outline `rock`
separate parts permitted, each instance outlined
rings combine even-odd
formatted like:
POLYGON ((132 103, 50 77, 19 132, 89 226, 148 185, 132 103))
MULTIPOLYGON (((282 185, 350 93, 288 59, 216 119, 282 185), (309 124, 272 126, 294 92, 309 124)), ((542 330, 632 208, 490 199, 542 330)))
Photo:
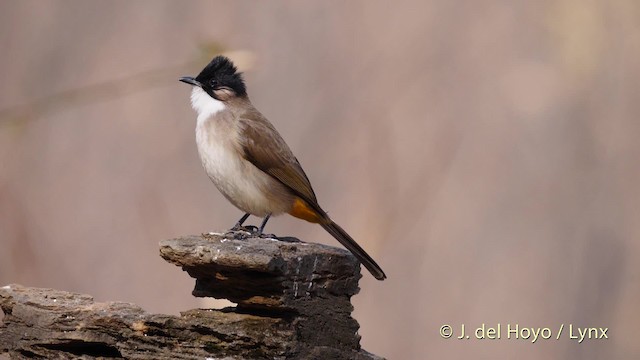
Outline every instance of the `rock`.
POLYGON ((249 237, 244 233, 231 233, 224 236, 216 235, 190 236, 160 242, 160 253, 164 259, 181 267, 197 280, 193 295, 230 299, 237 307, 215 310, 198 309, 186 311, 179 316, 149 314, 135 304, 118 302, 96 303, 91 296, 49 289, 29 288, 14 284, 0 288, 0 307, 5 315, 0 324, 0 353, 7 352, 13 358, 60 358, 201 359, 382 359, 361 349, 359 345, 358 324, 351 316, 352 306, 349 298, 359 291, 360 268, 356 259, 347 251, 323 245, 249 237))
POLYGON ((334 308, 336 300, 346 306, 345 311, 351 312, 349 298, 359 292, 358 281, 361 277, 359 264, 353 255, 346 250, 318 244, 277 240, 252 237, 244 239, 235 239, 230 236, 205 235, 184 237, 160 242, 160 255, 169 262, 182 267, 192 277, 196 279, 196 285, 192 295, 200 297, 211 297, 227 299, 238 304, 239 308, 250 308, 281 311, 296 311, 300 313, 317 312, 309 303, 311 301, 317 306, 329 304, 334 308))

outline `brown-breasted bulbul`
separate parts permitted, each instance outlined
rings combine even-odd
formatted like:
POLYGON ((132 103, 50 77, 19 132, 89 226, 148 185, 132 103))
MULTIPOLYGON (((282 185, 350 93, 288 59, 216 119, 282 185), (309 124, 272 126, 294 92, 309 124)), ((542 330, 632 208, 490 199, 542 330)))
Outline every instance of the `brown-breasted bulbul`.
POLYGON ((205 171, 222 194, 234 205, 246 213, 233 228, 239 228, 250 214, 264 218, 259 230, 261 235, 270 216, 285 213, 320 225, 358 258, 376 279, 384 280, 386 275, 373 259, 341 227, 331 220, 327 214, 319 205, 309 180, 298 161, 273 125, 250 103, 242 76, 231 61, 223 56, 217 56, 195 77, 181 77, 180 81, 192 85, 191 104, 197 114, 196 137, 197 147, 205 171))

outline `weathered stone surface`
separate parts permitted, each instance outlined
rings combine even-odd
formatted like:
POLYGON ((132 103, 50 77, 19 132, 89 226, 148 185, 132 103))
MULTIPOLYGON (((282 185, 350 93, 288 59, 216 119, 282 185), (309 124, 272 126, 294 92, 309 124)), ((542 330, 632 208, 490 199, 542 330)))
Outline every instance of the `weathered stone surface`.
POLYGON ((7 352, 12 358, 81 359, 112 358, 149 359, 382 359, 361 349, 359 345, 358 324, 351 316, 352 306, 349 298, 358 292, 359 266, 356 259, 347 251, 323 245, 245 237, 245 233, 231 233, 224 237, 215 235, 191 236, 161 242, 161 257, 185 269, 196 281, 194 295, 226 298, 237 303, 237 307, 218 310, 192 309, 176 316, 147 313, 135 304, 117 302, 97 303, 90 296, 49 289, 27 288, 16 284, 0 288, 0 307, 4 315, 0 323, 0 354, 7 352))
POLYGON ((224 298, 236 303, 242 312, 294 316, 297 336, 307 342, 320 346, 337 347, 345 349, 358 349, 360 337, 357 333, 359 325, 350 315, 353 309, 349 298, 359 291, 360 267, 355 257, 346 250, 318 244, 304 243, 296 239, 281 241, 250 236, 241 231, 232 233, 184 237, 160 242, 160 253, 164 259, 181 267, 196 280, 193 296, 224 298), (332 331, 318 331, 318 329, 332 329, 332 331))
POLYGON ((286 358, 294 335, 294 329, 286 325, 287 320, 218 310, 190 310, 179 316, 148 314, 135 304, 115 302, 95 303, 90 296, 49 289, 28 288, 17 285, 10 285, 0 289, 0 306, 5 315, 0 328, 0 350, 9 351, 12 358, 72 358, 82 356, 87 358, 172 359, 203 359, 207 357, 246 358, 286 358))
POLYGON ((337 301, 343 307, 342 311, 351 313, 350 297, 359 291, 360 267, 354 256, 346 250, 318 244, 305 243, 298 241, 281 241, 252 237, 234 240, 233 236, 240 237, 242 232, 222 235, 189 236, 160 242, 160 253, 164 259, 181 267, 197 280, 193 296, 224 298, 236 303, 242 308, 276 309, 280 311, 294 310, 301 313, 312 313, 326 310, 325 304, 335 309, 337 301))

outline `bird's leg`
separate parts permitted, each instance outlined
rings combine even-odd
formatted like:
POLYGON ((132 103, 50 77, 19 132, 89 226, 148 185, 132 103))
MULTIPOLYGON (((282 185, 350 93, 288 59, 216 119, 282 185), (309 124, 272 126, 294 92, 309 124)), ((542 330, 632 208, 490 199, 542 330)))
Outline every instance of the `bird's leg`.
POLYGON ((245 213, 233 227, 231 230, 237 231, 238 230, 242 230, 242 225, 247 219, 250 215, 250 213, 245 213))
POLYGON ((264 229, 271 215, 272 214, 267 214, 263 220, 258 230, 258 236, 262 236, 263 232, 264 229))

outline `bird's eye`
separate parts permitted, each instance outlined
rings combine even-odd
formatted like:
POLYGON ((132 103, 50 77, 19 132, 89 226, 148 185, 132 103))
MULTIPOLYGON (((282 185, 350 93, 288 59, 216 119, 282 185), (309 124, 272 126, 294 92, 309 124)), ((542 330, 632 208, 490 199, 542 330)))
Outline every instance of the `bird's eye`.
POLYGON ((211 80, 210 82, 210 86, 213 88, 217 87, 218 83, 216 80, 211 80))

